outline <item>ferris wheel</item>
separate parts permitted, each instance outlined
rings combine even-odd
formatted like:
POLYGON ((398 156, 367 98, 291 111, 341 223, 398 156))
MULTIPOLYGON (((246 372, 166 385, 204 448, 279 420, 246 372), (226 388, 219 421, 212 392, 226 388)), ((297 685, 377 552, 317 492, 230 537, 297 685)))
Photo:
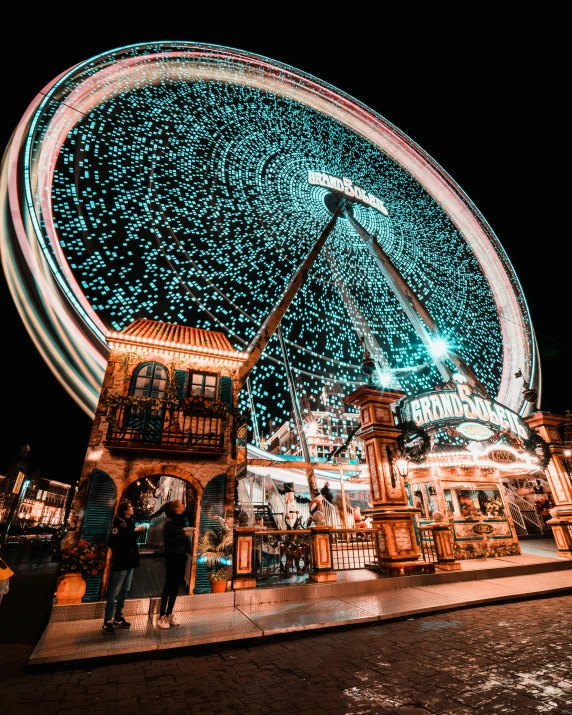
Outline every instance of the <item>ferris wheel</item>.
MULTIPOLYGON (((52 370, 88 414, 94 413, 107 359, 106 332, 120 330, 139 317, 224 331, 238 350, 247 347, 334 213, 337 221, 280 325, 299 390, 319 403, 342 398, 361 384, 362 344, 375 356, 379 386, 400 388, 411 395, 452 379, 468 380, 509 408, 523 412, 528 408, 514 374, 520 370, 530 387, 539 387, 540 375, 533 328, 519 281, 501 245, 481 214, 450 176, 407 136, 359 101, 301 71, 263 57, 224 47, 184 42, 156 42, 119 48, 82 62, 56 78, 31 102, 5 152, 1 189, 5 221, 0 233, 4 272, 26 328, 52 370)), ((273 337, 252 373, 249 389, 263 424, 289 418, 290 404, 279 340, 273 337)))

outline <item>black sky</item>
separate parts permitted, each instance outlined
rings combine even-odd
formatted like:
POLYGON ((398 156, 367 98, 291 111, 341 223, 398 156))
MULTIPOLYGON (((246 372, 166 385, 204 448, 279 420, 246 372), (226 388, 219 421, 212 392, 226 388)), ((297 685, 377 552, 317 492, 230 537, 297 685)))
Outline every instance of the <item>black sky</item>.
MULTIPOLYGON (((572 406, 569 324, 570 241, 566 225, 568 200, 564 167, 565 97, 559 89, 566 81, 559 61, 559 38, 555 31, 564 18, 546 17, 493 26, 486 17, 464 21, 444 17, 418 18, 408 13, 367 17, 357 4, 353 11, 333 18, 329 27, 300 17, 300 7, 276 23, 242 14, 227 18, 198 22, 197 16, 154 18, 138 29, 120 29, 111 16, 89 21, 37 18, 32 31, 15 30, 13 39, 4 42, 1 84, 0 148, 2 152, 25 109, 39 91, 57 75, 82 60, 122 45, 157 40, 190 40, 230 46, 257 53, 290 64, 336 86, 371 107, 412 138, 446 170, 477 205, 501 241, 522 283, 538 338, 543 376, 542 408, 559 414, 572 406)), ((0 297, 4 327, 1 355, 3 415, 0 442, 0 475, 5 473, 22 444, 30 443, 35 464, 44 475, 69 482, 80 472, 91 423, 46 367, 21 324, 2 275, 0 279, 0 297)))

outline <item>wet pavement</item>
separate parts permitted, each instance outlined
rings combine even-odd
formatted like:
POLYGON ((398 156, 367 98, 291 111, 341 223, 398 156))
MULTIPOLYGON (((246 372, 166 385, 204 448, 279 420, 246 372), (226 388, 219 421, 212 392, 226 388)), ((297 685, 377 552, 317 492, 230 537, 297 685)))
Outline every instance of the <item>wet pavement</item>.
POLYGON ((181 624, 167 633, 157 626, 158 598, 127 599, 125 615, 134 624, 130 630, 123 631, 112 639, 102 638, 101 627, 105 603, 96 602, 70 606, 56 605, 52 609, 50 622, 32 654, 30 664, 35 665, 173 648, 195 646, 218 642, 267 637, 281 633, 379 621, 491 603, 572 592, 572 561, 558 557, 552 552, 538 554, 528 553, 494 559, 478 559, 463 561, 461 571, 389 578, 368 570, 339 572, 337 584, 291 583, 273 588, 259 588, 219 594, 180 596, 176 603, 181 624))
POLYGON ((3 644, 0 649, 0 701, 3 711, 16 714, 71 715, 77 713, 102 714, 211 713, 291 713, 361 715, 391 713, 405 715, 477 713, 481 715, 572 712, 572 595, 452 611, 437 615, 412 617, 397 621, 277 636, 233 644, 220 644, 88 662, 79 667, 74 663, 31 668, 26 666, 33 644, 3 644))

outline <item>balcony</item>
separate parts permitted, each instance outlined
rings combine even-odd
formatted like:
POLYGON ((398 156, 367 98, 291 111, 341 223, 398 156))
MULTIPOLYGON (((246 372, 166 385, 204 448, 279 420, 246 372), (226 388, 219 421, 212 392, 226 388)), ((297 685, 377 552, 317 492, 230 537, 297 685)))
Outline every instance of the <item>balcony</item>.
POLYGON ((135 404, 127 397, 114 396, 113 404, 108 404, 107 416, 109 424, 105 445, 109 448, 140 449, 163 451, 195 452, 205 454, 221 454, 224 450, 224 434, 228 416, 222 403, 211 401, 210 405, 196 405, 174 406, 172 401, 167 401, 149 400, 149 404, 145 404, 141 399, 135 404))

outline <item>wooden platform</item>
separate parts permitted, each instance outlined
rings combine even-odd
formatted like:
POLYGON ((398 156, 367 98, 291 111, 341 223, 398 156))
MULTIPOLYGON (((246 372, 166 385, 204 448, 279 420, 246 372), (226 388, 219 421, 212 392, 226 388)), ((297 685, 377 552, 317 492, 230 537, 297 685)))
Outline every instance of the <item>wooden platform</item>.
POLYGON ((53 607, 50 622, 30 658, 30 664, 65 662, 127 653, 158 650, 225 641, 256 638, 279 633, 379 621, 417 614, 553 594, 572 593, 572 561, 557 557, 550 546, 543 548, 531 543, 530 551, 519 556, 463 562, 461 571, 391 578, 381 578, 371 572, 362 572, 364 578, 359 579, 360 572, 348 572, 351 576, 336 583, 320 584, 301 583, 233 592, 178 597, 176 610, 182 625, 164 631, 157 627, 159 598, 140 598, 127 600, 125 615, 133 624, 129 631, 119 631, 113 636, 104 636, 101 631, 105 602, 53 607))

